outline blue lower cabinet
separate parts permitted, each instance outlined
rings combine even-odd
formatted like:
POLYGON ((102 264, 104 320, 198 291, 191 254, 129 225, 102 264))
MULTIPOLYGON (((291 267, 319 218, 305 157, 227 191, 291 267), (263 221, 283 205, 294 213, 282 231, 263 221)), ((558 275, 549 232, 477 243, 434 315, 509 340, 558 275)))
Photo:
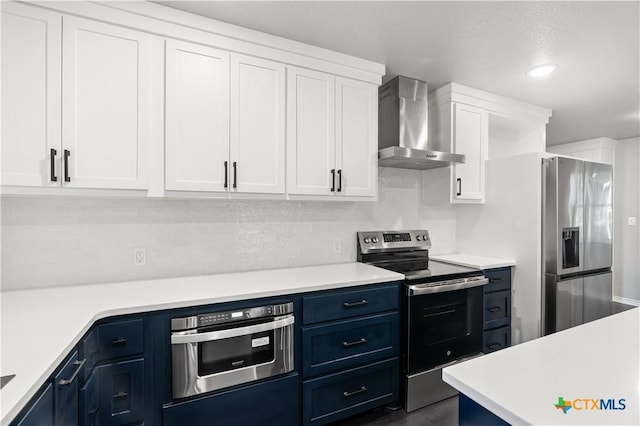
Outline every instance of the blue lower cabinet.
POLYGON ((379 362, 310 380, 303 382, 303 425, 315 425, 326 424, 398 400, 399 384, 399 361, 397 357, 390 360, 379 362))
POLYGON ((397 355, 399 348, 399 340, 398 333, 400 315, 396 312, 343 321, 327 325, 304 328, 302 332, 303 344, 303 374, 307 377, 351 367, 365 363, 392 357, 397 355))
POLYGON ((53 380, 54 390, 54 414, 56 426, 77 426, 79 423, 78 414, 79 416, 79 406, 78 401, 80 376, 82 376, 82 368, 84 363, 78 360, 78 351, 74 351, 64 364, 62 368, 53 380))
POLYGON ((43 391, 38 396, 33 404, 29 408, 26 414, 16 422, 12 423, 12 425, 21 426, 54 426, 54 407, 53 386, 50 382, 43 391))
POLYGON ((468 397, 460 392, 458 399, 459 403, 459 415, 458 426, 476 426, 480 425, 485 426, 508 426, 509 424, 468 397))
POLYGON ((291 374, 282 377, 233 389, 202 397, 168 404, 163 407, 163 426, 214 426, 218 425, 257 426, 295 426, 299 424, 299 409, 298 374, 291 374))
POLYGON ((104 365, 96 368, 98 393, 98 407, 97 420, 100 425, 118 426, 143 423, 145 410, 144 397, 144 359, 126 361, 104 365))
POLYGON ((98 401, 98 372, 96 369, 85 382, 80 391, 80 422, 82 426, 98 426, 98 420, 99 408, 98 401))

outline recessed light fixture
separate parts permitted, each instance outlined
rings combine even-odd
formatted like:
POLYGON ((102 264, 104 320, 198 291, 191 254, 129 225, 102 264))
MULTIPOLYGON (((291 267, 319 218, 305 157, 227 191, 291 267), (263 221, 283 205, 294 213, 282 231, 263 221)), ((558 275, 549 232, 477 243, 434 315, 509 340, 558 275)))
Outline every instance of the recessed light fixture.
POLYGON ((527 76, 537 78, 545 76, 549 74, 554 71, 557 67, 557 65, 555 64, 546 64, 538 66, 537 66, 529 70, 526 74, 527 76))

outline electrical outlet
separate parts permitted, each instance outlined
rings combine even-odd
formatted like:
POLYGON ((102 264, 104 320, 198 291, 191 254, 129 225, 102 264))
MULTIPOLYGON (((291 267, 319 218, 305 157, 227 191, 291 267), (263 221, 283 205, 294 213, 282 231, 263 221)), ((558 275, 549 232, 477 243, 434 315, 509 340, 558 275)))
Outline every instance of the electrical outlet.
POLYGON ((144 248, 135 248, 134 251, 134 265, 137 266, 141 266, 146 264, 146 249, 144 248))
POLYGON ((342 249, 342 244, 341 239, 334 239, 333 242, 333 252, 336 253, 341 253, 342 249))
POLYGON ((637 224, 637 218, 635 217, 628 217, 628 225, 632 226, 636 226, 637 224))

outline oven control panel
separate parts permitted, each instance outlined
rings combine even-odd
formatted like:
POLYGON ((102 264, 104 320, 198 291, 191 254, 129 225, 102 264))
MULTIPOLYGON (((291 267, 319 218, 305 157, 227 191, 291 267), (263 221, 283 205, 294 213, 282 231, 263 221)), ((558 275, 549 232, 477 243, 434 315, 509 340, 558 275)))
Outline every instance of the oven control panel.
POLYGON ((431 241, 427 230, 407 230, 403 231, 379 231, 357 232, 358 249, 361 254, 384 251, 395 248, 400 249, 415 249, 422 250, 431 248, 431 241))
POLYGON ((171 323, 172 331, 176 331, 193 329, 225 323, 265 317, 276 316, 287 314, 293 312, 293 303, 289 302, 284 304, 270 305, 240 309, 229 311, 224 311, 201 314, 183 318, 172 318, 171 323))

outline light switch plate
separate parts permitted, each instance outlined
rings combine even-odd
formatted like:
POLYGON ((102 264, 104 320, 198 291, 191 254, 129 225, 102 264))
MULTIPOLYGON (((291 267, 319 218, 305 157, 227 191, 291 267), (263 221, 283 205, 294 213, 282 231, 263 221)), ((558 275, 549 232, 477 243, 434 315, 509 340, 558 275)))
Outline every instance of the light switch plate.
POLYGON ((637 224, 637 218, 635 217, 628 217, 628 225, 632 226, 636 226, 637 224))

